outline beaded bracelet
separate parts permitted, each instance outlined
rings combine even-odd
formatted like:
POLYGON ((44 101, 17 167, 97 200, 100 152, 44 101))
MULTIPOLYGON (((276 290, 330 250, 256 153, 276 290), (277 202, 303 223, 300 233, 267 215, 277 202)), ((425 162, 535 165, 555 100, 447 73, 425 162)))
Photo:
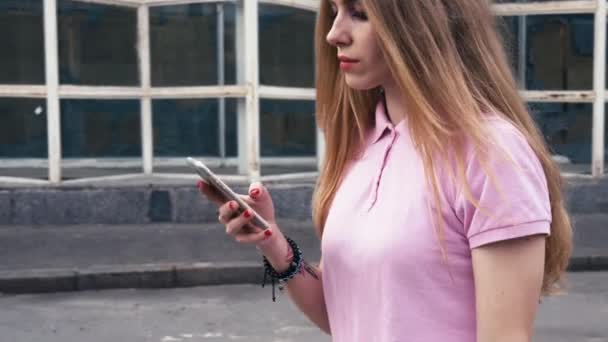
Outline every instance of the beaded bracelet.
POLYGON ((270 276, 271 280, 272 288, 272 298, 273 302, 276 302, 275 289, 275 282, 279 282, 279 289, 282 290, 283 288, 283 284, 294 277, 300 272, 302 265, 302 255, 301 251, 298 246, 293 240, 286 236, 286 239, 291 248, 293 252, 293 258, 288 269, 282 273, 278 273, 272 266, 265 256, 263 257, 264 269, 264 277, 262 287, 264 287, 266 283, 267 276, 270 276))

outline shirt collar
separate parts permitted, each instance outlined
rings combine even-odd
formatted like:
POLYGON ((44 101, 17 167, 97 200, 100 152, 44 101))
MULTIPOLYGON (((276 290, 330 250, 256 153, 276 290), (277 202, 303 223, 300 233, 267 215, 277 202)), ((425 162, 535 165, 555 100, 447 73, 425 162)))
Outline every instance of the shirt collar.
POLYGON ((384 100, 380 100, 376 106, 375 115, 375 126, 372 132, 371 143, 374 144, 382 137, 384 133, 387 129, 391 129, 393 126, 389 119, 388 120, 387 114, 385 109, 384 100))

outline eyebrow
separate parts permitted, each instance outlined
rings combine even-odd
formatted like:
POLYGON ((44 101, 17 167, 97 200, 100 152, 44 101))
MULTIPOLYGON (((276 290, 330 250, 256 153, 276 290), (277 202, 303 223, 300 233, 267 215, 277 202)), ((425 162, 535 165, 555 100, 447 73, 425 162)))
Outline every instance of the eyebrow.
MULTIPOLYGON (((350 6, 355 5, 360 3, 360 0, 344 0, 342 1, 346 4, 344 5, 350 6)), ((330 0, 329 2, 335 6, 337 6, 335 0, 330 0)))

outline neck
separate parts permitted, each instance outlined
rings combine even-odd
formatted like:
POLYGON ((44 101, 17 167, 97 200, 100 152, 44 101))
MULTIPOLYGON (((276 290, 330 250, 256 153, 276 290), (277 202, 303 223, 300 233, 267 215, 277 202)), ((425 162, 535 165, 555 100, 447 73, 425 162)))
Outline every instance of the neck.
POLYGON ((406 109, 406 105, 404 100, 403 95, 396 82, 394 81, 384 85, 383 86, 385 96, 387 115, 388 113, 389 118, 393 125, 396 125, 405 118, 406 109))

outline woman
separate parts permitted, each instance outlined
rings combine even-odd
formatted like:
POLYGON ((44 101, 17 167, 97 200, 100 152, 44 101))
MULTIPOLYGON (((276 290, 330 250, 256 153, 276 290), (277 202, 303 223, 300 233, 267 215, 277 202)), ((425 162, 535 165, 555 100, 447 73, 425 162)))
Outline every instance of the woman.
MULTIPOLYGON (((284 278, 291 298, 308 318, 337 341, 530 341, 540 295, 557 291, 571 251, 571 226, 563 203, 560 174, 517 91, 486 0, 322 0, 316 29, 317 79, 317 121, 326 138, 326 155, 313 199, 314 219, 322 248, 322 260, 318 268, 301 261, 297 243, 285 238, 274 220, 274 211, 269 194, 261 184, 252 184, 247 200, 272 224, 267 231, 247 225, 252 216, 247 212, 235 217, 237 206, 232 202, 221 205, 219 219, 238 242, 255 244, 267 259, 266 269, 273 279, 284 278)), ((213 198, 212 190, 201 183, 201 191, 213 198)))

